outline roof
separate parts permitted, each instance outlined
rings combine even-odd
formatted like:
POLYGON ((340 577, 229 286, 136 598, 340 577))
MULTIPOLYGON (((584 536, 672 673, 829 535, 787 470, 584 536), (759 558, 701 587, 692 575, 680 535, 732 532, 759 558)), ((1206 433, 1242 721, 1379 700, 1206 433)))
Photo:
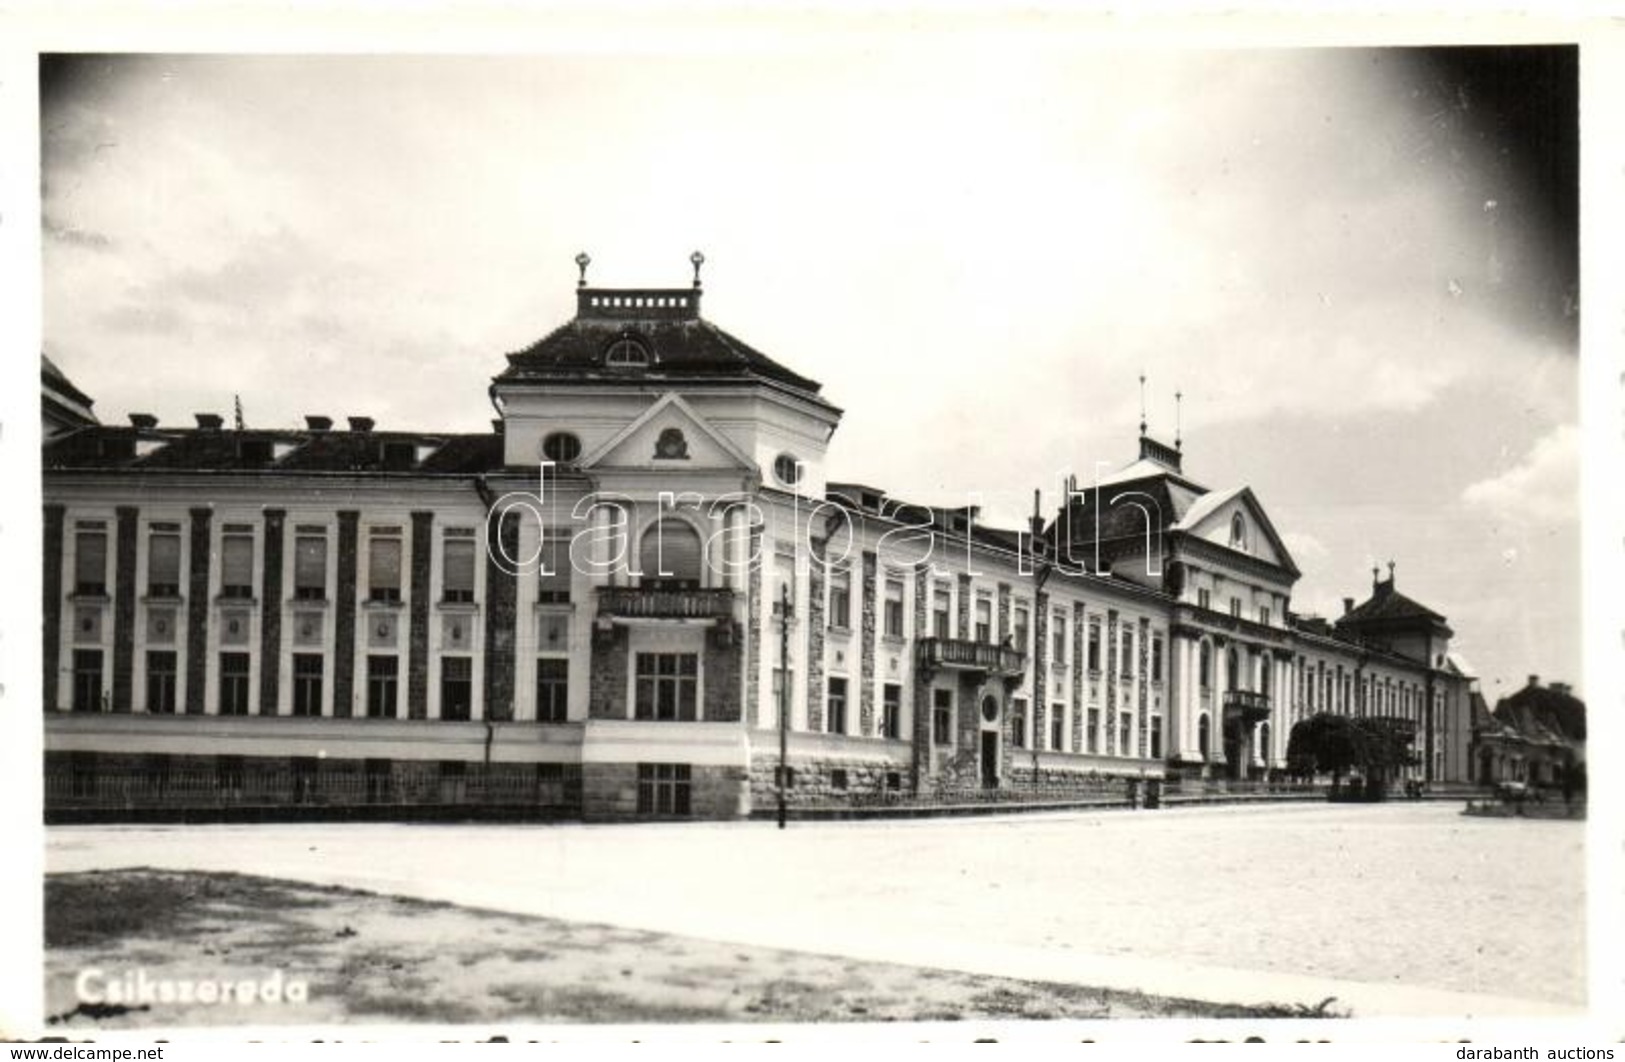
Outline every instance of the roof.
POLYGON ((698 291, 581 288, 575 317, 524 349, 507 355, 508 367, 496 377, 497 382, 561 381, 640 382, 667 380, 719 382, 769 381, 815 397, 822 386, 816 381, 796 373, 698 315, 698 291), (647 367, 613 367, 606 363, 606 351, 619 339, 633 339, 651 354, 647 367))
POLYGON ((1529 685, 1500 700, 1493 713, 1496 720, 1530 738, 1565 744, 1586 741, 1586 715, 1584 702, 1565 690, 1551 686, 1529 685))
POLYGON ((1446 624, 1446 618, 1397 591, 1394 586, 1395 581, 1391 578, 1375 583, 1372 596, 1343 615, 1337 622, 1339 626, 1357 626, 1371 624, 1424 620, 1440 624, 1446 624))
POLYGON ((53 421, 65 429, 97 423, 97 418, 92 409, 95 401, 75 386, 49 356, 41 353, 41 403, 53 421))
POLYGON ((75 430, 46 442, 41 455, 44 471, 87 470, 122 470, 134 472, 185 472, 396 473, 470 475, 503 469, 503 439, 499 433, 464 434, 393 432, 138 428, 117 426, 94 426, 75 430))

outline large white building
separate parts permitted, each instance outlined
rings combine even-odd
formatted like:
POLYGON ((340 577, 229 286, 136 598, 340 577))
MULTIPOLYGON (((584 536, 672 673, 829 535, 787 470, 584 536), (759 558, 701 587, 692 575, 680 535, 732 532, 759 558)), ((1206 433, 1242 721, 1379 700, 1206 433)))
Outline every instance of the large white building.
POLYGON ((51 815, 493 811, 602 817, 746 815, 774 801, 784 703, 791 801, 827 804, 1024 796, 1053 800, 1124 790, 1124 778, 1261 778, 1284 771, 1290 726, 1317 710, 1395 717, 1414 735, 1418 779, 1467 778, 1468 680, 1448 659, 1445 619, 1398 594, 1391 574, 1334 623, 1294 616, 1290 597, 1299 572, 1251 489, 1210 490, 1183 472, 1183 453, 1141 433, 1138 458, 1101 484, 1075 491, 1060 512, 1017 531, 981 526, 976 510, 912 506, 875 487, 827 481, 824 452, 841 416, 819 387, 703 319, 699 281, 687 289, 579 289, 576 317, 516 354, 489 386, 499 417, 490 434, 404 433, 312 415, 304 431, 231 428, 210 414, 181 429, 132 413, 129 426, 74 425, 44 443, 46 805, 51 815))

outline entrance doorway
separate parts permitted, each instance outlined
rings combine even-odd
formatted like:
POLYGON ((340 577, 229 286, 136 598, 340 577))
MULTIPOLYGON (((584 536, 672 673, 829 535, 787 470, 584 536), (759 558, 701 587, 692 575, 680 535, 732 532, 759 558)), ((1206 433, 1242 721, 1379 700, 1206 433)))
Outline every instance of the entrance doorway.
POLYGON ((981 736, 981 745, 980 754, 982 787, 988 789, 997 788, 999 784, 999 734, 995 731, 982 731, 981 736))

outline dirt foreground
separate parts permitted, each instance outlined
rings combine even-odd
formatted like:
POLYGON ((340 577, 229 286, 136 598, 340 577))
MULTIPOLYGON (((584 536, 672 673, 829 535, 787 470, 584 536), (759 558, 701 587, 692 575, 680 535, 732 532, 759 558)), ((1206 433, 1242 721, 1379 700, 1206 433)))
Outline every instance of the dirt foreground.
POLYGON ((232 874, 138 869, 49 875, 46 882, 47 1015, 52 1029, 173 1028, 227 1025, 669 1023, 696 1022, 786 1023, 1139 1018, 1291 1018, 1337 1016, 1337 1004, 1235 1006, 730 944, 652 932, 487 911, 365 892, 232 874))

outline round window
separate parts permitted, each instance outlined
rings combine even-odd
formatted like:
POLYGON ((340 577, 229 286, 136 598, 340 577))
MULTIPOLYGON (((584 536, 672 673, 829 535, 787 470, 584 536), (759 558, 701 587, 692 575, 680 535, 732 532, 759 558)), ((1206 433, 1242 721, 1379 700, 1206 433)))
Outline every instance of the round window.
POLYGON ((581 442, 577 436, 568 432, 555 432, 546 436, 541 448, 543 457, 556 462, 567 463, 575 461, 581 454, 581 442))
POLYGON ((774 475, 783 484, 793 486, 800 482, 802 474, 802 468, 798 459, 789 453, 779 454, 774 463, 774 475))

